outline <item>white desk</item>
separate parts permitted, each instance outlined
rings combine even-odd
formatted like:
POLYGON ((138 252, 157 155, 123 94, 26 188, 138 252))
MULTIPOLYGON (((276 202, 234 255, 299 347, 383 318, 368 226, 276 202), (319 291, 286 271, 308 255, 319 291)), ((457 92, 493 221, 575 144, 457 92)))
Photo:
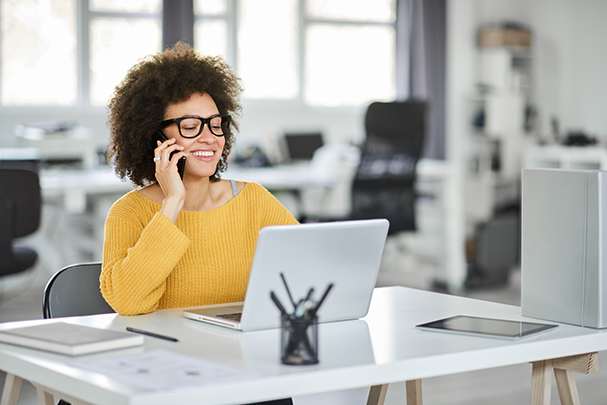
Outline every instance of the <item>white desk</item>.
MULTIPOLYGON (((40 180, 46 212, 50 218, 43 218, 42 237, 34 242, 51 274, 68 264, 101 259, 103 240, 103 225, 111 204, 122 195, 134 189, 129 181, 121 181, 110 167, 101 167, 94 169, 52 169, 42 171, 40 180), (63 220, 69 221, 69 225, 61 226, 63 220)), ((233 167, 222 177, 256 182, 271 190, 285 190, 296 194, 303 190, 317 187, 330 188, 334 181, 332 176, 313 171, 308 164, 303 166, 281 166, 264 169, 253 169, 233 167)))
MULTIPOLYGON (((519 307, 399 287, 375 289, 369 314, 363 320, 323 324, 319 328, 320 364, 312 366, 286 366, 279 362, 279 330, 273 330, 243 333, 205 325, 182 317, 180 309, 164 310, 143 316, 127 317, 111 314, 66 319, 74 323, 118 330, 131 326, 176 337, 179 344, 146 337, 145 347, 80 357, 84 360, 105 356, 119 356, 160 348, 261 373, 262 377, 254 380, 168 392, 147 392, 124 384, 110 377, 84 371, 65 365, 74 358, 0 344, 0 368, 9 373, 91 403, 114 405, 149 405, 175 403, 193 403, 204 397, 204 404, 235 404, 404 381, 570 356, 607 349, 607 332, 566 325, 562 325, 549 332, 515 341, 420 331, 415 328, 417 324, 457 314, 464 314, 517 320, 521 319, 519 307)), ((46 322, 45 320, 0 324, 0 328, 46 322)))
POLYGON ((86 212, 87 204, 87 197, 94 196, 123 194, 133 189, 133 185, 128 182, 120 180, 110 167, 102 167, 95 169, 58 169, 44 170, 41 172, 40 181, 44 199, 50 200, 60 198, 66 212, 71 213, 81 214, 86 212))
MULTIPOLYGON (((433 256, 441 264, 436 274, 432 275, 434 279, 445 282, 455 291, 460 290, 465 280, 466 270, 465 260, 460 253, 465 245, 465 235, 464 220, 458 220, 458 213, 453 206, 450 189, 452 170, 447 161, 428 159, 420 159, 417 168, 417 187, 420 194, 434 196, 433 204, 423 204, 425 216, 418 221, 417 241, 410 250, 414 251, 421 250, 423 254, 433 256), (424 218, 430 218, 430 223, 426 230, 424 218), (432 223, 439 221, 438 230, 432 223), (422 243, 428 241, 433 243, 422 243)), ((94 212, 87 213, 94 222, 93 239, 87 244, 92 245, 92 257, 85 260, 99 260, 103 238, 103 224, 109 206, 116 198, 132 189, 130 183, 120 181, 109 167, 92 170, 51 170, 42 172, 41 181, 44 199, 56 201, 67 214, 85 214, 87 207, 94 212)), ((278 191, 287 191, 295 195, 295 202, 300 213, 306 213, 302 203, 301 192, 315 188, 323 191, 316 210, 321 214, 325 214, 329 189, 334 188, 333 196, 338 200, 343 199, 345 204, 349 204, 349 188, 343 195, 339 193, 354 174, 355 166, 344 166, 339 170, 335 167, 308 164, 265 168, 244 168, 232 164, 222 177, 232 179, 256 182, 271 190, 278 191)), ((69 259, 60 266, 53 264, 54 272, 64 265, 83 260, 69 259)), ((87 235, 83 235, 79 239, 86 242, 87 235)), ((47 260, 56 264, 59 259, 47 260)), ((66 252, 63 256, 70 257, 66 252)))
MULTIPOLYGON (((126 193, 134 188, 129 182, 121 181, 110 167, 103 168, 82 170, 44 170, 41 175, 41 185, 44 197, 49 198, 62 197, 67 212, 80 213, 86 212, 86 197, 91 196, 107 194, 126 193)), ((331 187, 335 180, 333 176, 315 171, 308 165, 296 165, 292 166, 279 166, 267 168, 243 168, 231 165, 229 171, 221 176, 225 178, 246 181, 256 182, 269 189, 288 190, 295 189, 299 190, 315 187, 331 187)))
POLYGON ((276 166, 264 168, 247 168, 234 165, 230 165, 226 173, 221 176, 225 178, 244 181, 256 182, 271 190, 302 190, 307 188, 322 187, 331 187, 336 180, 334 175, 316 170, 309 164, 302 164, 300 165, 290 165, 276 166))

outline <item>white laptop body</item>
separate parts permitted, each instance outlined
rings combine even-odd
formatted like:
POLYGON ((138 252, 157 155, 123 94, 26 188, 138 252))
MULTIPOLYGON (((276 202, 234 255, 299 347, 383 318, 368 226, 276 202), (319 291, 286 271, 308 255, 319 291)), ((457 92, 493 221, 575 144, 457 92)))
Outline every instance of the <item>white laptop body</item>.
POLYGON ((314 288, 314 299, 318 301, 330 283, 334 284, 318 312, 319 322, 328 322, 362 318, 367 314, 375 285, 390 222, 384 219, 364 220, 264 227, 259 233, 256 249, 244 302, 192 307, 183 310, 184 317, 212 324, 243 331, 280 328, 280 312, 270 297, 270 291, 274 292, 289 313, 293 312, 293 307, 280 274, 283 273, 295 302, 305 298, 310 288, 314 288), (233 314, 241 314, 240 321, 232 319, 233 314))

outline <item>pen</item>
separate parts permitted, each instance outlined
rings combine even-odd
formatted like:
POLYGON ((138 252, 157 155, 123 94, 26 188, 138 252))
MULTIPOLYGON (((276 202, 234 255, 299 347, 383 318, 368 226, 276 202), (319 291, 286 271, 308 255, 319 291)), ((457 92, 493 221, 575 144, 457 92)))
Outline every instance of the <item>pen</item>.
POLYGON ((286 290, 289 298, 294 308, 296 308, 296 305, 292 296, 289 288, 285 277, 283 273, 281 271, 280 275, 284 284, 286 290))
POLYGON ((311 317, 312 317, 316 316, 317 312, 330 291, 333 287, 333 283, 330 283, 321 298, 314 308, 310 311, 311 313, 311 317))
POLYGON ((287 315, 287 312, 282 304, 278 298, 273 291, 271 291, 270 296, 272 300, 278 308, 280 311, 282 315, 287 315))
POLYGON ((141 334, 152 337, 175 342, 178 342, 178 339, 171 337, 154 333, 134 328, 131 327, 127 327, 126 330, 132 332, 141 334))

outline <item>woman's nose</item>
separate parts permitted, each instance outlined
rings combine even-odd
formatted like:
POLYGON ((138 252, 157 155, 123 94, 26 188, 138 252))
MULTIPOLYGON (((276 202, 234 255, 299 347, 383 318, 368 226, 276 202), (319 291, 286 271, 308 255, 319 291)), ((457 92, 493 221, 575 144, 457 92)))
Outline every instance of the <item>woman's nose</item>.
POLYGON ((208 124, 205 124, 201 133, 197 138, 197 141, 200 142, 213 143, 216 139, 215 135, 213 135, 208 126, 208 124))

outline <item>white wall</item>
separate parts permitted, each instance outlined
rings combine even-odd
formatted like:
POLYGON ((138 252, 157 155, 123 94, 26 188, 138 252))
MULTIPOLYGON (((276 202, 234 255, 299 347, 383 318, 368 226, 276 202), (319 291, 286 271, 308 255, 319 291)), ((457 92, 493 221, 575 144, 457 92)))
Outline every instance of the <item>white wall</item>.
MULTIPOLYGON (((281 135, 284 131, 321 131, 326 137, 327 142, 334 143, 360 142, 364 138, 363 120, 365 107, 335 108, 317 108, 307 107, 295 102, 264 102, 244 101, 242 113, 240 120, 240 131, 243 142, 248 138, 259 136, 266 139, 281 135)), ((106 124, 107 114, 105 108, 93 108, 73 107, 69 108, 51 107, 0 107, 0 147, 16 147, 18 140, 14 135, 15 126, 23 123, 42 122, 61 120, 76 120, 83 126, 90 128, 96 140, 102 145, 106 145, 109 132, 106 124)))
POLYGON ((508 20, 529 24, 533 32, 533 55, 535 96, 542 120, 542 132, 547 134, 550 130, 548 123, 551 116, 555 116, 560 120, 562 130, 582 129, 592 135, 607 138, 607 56, 603 43, 607 35, 607 25, 604 20, 607 15, 607 1, 558 0, 478 0, 478 24, 508 20))

